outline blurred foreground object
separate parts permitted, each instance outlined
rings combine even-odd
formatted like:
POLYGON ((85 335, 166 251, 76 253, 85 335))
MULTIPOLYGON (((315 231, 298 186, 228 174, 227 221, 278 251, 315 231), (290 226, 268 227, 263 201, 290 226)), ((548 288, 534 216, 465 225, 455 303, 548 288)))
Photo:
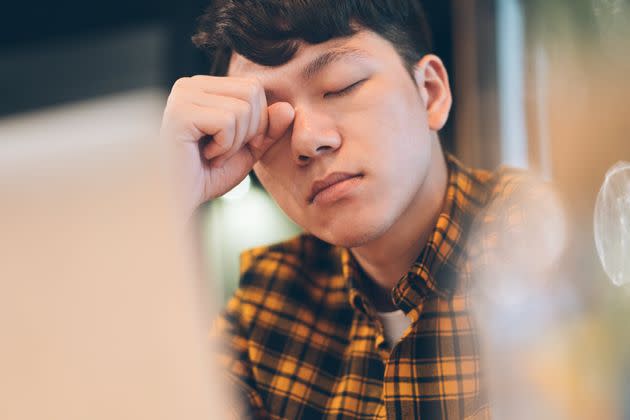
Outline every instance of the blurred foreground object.
POLYGON ((617 329, 625 317, 628 300, 602 302, 610 312, 606 313, 602 308, 588 308, 581 302, 583 291, 576 280, 568 276, 562 260, 567 251, 566 213, 555 192, 545 184, 532 179, 504 189, 509 199, 499 205, 490 205, 477 226, 473 228, 470 240, 474 311, 478 322, 482 356, 482 364, 491 398, 494 418, 514 420, 539 419, 624 419, 623 411, 625 370, 629 360, 625 352, 628 336, 617 329))
MULTIPOLYGON (((496 4, 523 25, 497 25, 497 37, 518 38, 523 50, 517 61, 524 67, 513 73, 511 81, 522 85, 524 89, 501 91, 501 95, 523 96, 517 104, 525 115, 501 112, 525 118, 525 137, 528 168, 551 182, 555 193, 548 197, 525 194, 509 209, 491 209, 491 213, 502 215, 492 232, 479 232, 477 238, 490 254, 480 253, 474 267, 477 292, 475 305, 483 351, 482 370, 487 371, 494 418, 513 420, 630 419, 630 294, 616 286, 628 282, 627 272, 630 255, 627 232, 628 186, 621 172, 610 171, 604 188, 601 181, 614 162, 630 160, 630 120, 627 112, 630 95, 630 2, 626 0, 499 0, 496 4), (507 222, 511 216, 530 221, 530 229, 515 233, 507 222), (593 211, 600 192, 593 230, 593 211), (554 201, 561 203, 561 213, 554 210, 554 201), (598 256, 598 247, 605 270, 613 280, 603 271, 598 256)), ((480 103, 494 92, 481 90, 480 103)))
POLYGON ((15 420, 197 419, 224 418, 225 395, 208 357, 206 337, 213 306, 198 277, 189 250, 181 234, 182 222, 177 220, 157 134, 164 98, 160 91, 142 91, 0 121, 0 191, 3 203, 0 210, 0 280, 0 329, 4 338, 0 350, 0 418, 15 420))
POLYGON ((596 202, 594 221, 595 240, 599 257, 604 268, 613 283, 617 286, 627 285, 630 281, 630 163, 624 162, 619 162, 608 171, 596 202))

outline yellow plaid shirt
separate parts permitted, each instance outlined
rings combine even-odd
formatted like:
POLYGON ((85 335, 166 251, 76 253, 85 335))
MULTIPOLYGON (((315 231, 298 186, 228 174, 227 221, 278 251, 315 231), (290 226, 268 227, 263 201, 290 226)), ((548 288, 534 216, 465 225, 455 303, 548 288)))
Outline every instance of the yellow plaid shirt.
POLYGON ((478 343, 473 320, 469 312, 469 292, 470 266, 464 245, 473 220, 490 200, 504 193, 514 174, 508 170, 490 172, 465 168, 453 157, 446 154, 449 178, 445 202, 433 232, 417 260, 392 291, 393 301, 410 319, 411 325, 392 349, 385 339, 382 324, 375 309, 361 291, 362 271, 348 250, 329 245, 306 233, 286 242, 245 252, 241 258, 241 284, 222 315, 216 322, 213 336, 226 338, 227 344, 219 352, 219 358, 244 400, 243 411, 237 417, 285 419, 347 418, 358 419, 489 419, 490 412, 482 381, 478 343))

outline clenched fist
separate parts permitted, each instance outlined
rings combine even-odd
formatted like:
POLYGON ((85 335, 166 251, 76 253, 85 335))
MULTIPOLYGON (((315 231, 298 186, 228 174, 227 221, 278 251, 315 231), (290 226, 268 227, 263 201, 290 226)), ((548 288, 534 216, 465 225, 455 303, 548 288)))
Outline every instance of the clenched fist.
POLYGON ((199 76, 181 78, 175 82, 169 96, 163 116, 160 137, 169 144, 169 159, 174 165, 181 204, 190 214, 203 202, 223 195, 241 182, 270 146, 282 137, 293 122, 295 111, 289 103, 281 102, 268 106, 263 87, 257 79, 250 78, 199 76))

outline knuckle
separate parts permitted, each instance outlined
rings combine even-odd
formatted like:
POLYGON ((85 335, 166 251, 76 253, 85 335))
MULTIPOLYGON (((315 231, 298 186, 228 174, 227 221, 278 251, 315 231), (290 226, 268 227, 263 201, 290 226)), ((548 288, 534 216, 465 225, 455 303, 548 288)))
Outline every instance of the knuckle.
POLYGON ((169 100, 164 110, 163 115, 163 121, 170 123, 176 121, 180 120, 184 118, 176 103, 175 103, 169 99, 169 100))
POLYGON ((178 95, 174 93, 171 93, 167 99, 165 110, 165 112, 171 113, 176 112, 177 112, 177 110, 183 106, 183 105, 178 97, 178 95))
POLYGON ((248 83, 247 100, 250 104, 256 102, 261 92, 261 87, 259 83, 252 81, 248 83))
POLYGON ((240 101, 239 102, 239 110, 242 118, 248 118, 251 113, 253 108, 250 102, 240 101))
POLYGON ((176 91, 182 90, 189 82, 190 78, 188 77, 183 77, 176 80, 173 85, 171 92, 176 91))

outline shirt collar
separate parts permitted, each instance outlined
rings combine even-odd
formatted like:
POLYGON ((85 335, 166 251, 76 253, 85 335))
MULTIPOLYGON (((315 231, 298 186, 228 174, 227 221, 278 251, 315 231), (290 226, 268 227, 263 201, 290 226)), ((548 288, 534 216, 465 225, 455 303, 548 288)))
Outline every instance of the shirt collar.
MULTIPOLYGON (((392 291, 393 303, 407 314, 416 310, 429 295, 436 295, 445 298, 452 296, 458 286, 458 280, 463 271, 466 258, 465 244, 466 236, 474 217, 486 198, 486 191, 479 179, 473 171, 465 167, 452 155, 445 153, 448 172, 448 185, 443 206, 435 226, 419 256, 392 291)), ((361 283, 365 280, 363 271, 349 250, 344 248, 341 253, 342 273, 350 288, 350 303, 354 308, 374 317, 377 313, 361 290, 361 283)))

